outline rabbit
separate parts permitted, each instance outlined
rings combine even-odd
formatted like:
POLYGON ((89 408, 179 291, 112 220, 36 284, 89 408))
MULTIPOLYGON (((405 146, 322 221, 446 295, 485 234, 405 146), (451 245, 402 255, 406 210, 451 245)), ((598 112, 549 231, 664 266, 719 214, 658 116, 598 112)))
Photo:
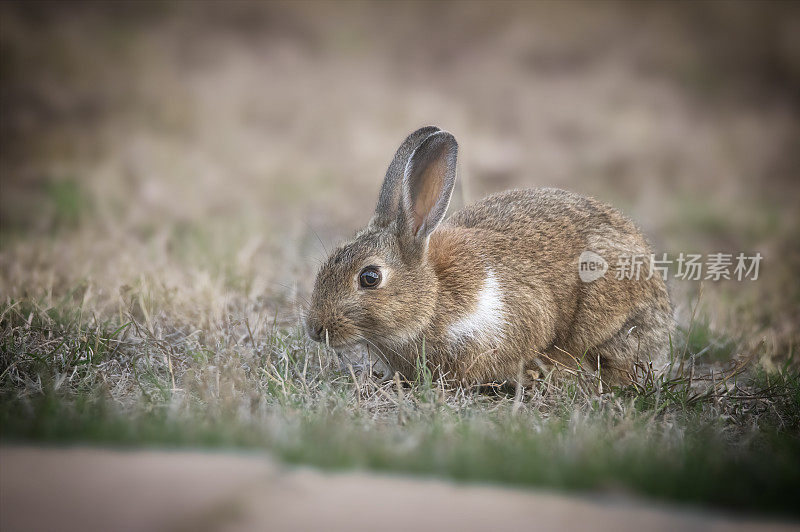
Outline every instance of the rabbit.
POLYGON ((411 133, 399 147, 387 170, 374 215, 366 227, 332 253, 317 274, 305 317, 305 329, 310 338, 338 350, 362 344, 402 377, 413 380, 422 359, 437 376, 466 383, 519 382, 519 376, 549 370, 574 369, 578 362, 597 370, 608 385, 631 383, 635 364, 665 364, 673 321, 670 299, 662 275, 644 272, 636 279, 618 278, 609 271, 595 279, 582 282, 579 270, 581 254, 590 251, 614 266, 621 257, 637 255, 650 258, 650 247, 637 227, 617 210, 594 199, 555 188, 512 190, 492 195, 445 217, 455 184, 458 144, 452 134, 430 125, 411 133))

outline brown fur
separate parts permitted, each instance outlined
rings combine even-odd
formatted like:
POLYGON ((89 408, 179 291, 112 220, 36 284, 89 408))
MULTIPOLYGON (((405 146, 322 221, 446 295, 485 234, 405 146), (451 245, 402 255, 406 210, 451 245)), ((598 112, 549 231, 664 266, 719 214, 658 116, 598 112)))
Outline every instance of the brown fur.
POLYGON ((414 141, 419 145, 412 151, 406 143, 400 148, 412 152, 404 176, 386 176, 407 192, 399 195, 400 206, 396 213, 377 213, 370 225, 347 244, 335 250, 318 274, 305 322, 311 337, 338 347, 363 342, 395 370, 412 379, 424 338, 426 358, 433 371, 469 383, 516 380, 521 363, 528 369, 555 364, 575 367, 575 361, 566 352, 595 368, 599 362, 606 383, 626 382, 635 362, 663 361, 669 345, 668 336, 672 326, 671 307, 664 282, 657 273, 647 280, 645 267, 639 280, 617 280, 612 269, 596 281, 585 283, 579 279, 578 256, 585 250, 596 251, 613 267, 621 255, 650 254, 649 246, 635 225, 612 207, 567 191, 553 189, 515 190, 494 195, 456 212, 439 227, 455 180, 455 138, 430 127, 436 133, 414 141), (498 323, 478 320, 489 332, 453 336, 453 324, 477 312, 483 286, 499 288, 502 311, 498 323), (360 289, 358 281, 359 272, 366 266, 378 265, 386 278, 378 289, 360 289), (420 212, 412 196, 423 198, 420 212), (491 272, 494 285, 486 278, 491 272))

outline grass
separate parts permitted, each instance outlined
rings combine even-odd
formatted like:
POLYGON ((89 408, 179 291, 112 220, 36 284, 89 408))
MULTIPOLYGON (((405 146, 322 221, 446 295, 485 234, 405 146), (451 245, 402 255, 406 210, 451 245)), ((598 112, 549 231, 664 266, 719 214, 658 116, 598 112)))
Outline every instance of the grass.
POLYGON ((693 354, 695 358, 708 362, 724 363, 732 359, 740 342, 734 338, 718 332, 713 329, 707 316, 701 316, 693 322, 692 327, 679 328, 679 333, 685 337, 688 351, 693 354))
POLYGON ((226 334, 203 340, 179 330, 154 332, 131 316, 123 323, 103 321, 25 301, 9 301, 2 306, 2 356, 0 366, 0 422, 3 440, 106 444, 128 446, 155 445, 266 449, 288 461, 332 469, 357 468, 441 476, 461 481, 478 481, 582 491, 642 494, 663 499, 745 511, 797 515, 796 497, 800 476, 800 379, 789 363, 769 374, 741 363, 714 377, 689 361, 708 354, 706 326, 693 327, 688 346, 676 346, 675 353, 688 353, 681 368, 666 376, 644 375, 639 385, 596 394, 596 376, 585 370, 569 380, 545 379, 541 387, 531 390, 490 387, 468 388, 432 379, 422 349, 414 382, 380 378, 367 362, 338 361, 332 353, 307 341, 299 328, 271 323, 263 336, 250 335, 248 319, 230 322, 226 334))

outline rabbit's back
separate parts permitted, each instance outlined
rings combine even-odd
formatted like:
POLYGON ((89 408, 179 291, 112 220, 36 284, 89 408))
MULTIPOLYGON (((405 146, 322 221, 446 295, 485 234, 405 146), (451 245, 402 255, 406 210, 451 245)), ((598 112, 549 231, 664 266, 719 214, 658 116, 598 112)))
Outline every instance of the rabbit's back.
POLYGON ((537 188, 506 191, 489 196, 452 214, 447 221, 450 225, 479 228, 496 231, 511 231, 524 234, 549 232, 553 230, 565 230, 569 233, 589 238, 603 229, 629 233, 639 233, 634 224, 613 208, 596 200, 571 192, 554 188, 537 188))

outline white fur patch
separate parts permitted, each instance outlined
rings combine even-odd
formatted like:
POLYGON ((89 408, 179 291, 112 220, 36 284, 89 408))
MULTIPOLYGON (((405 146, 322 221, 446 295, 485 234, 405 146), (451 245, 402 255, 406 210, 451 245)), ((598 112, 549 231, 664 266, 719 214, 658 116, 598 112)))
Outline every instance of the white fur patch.
POLYGON ((448 332, 453 341, 473 340, 495 344, 503 334, 503 330, 506 324, 500 284, 493 271, 489 269, 482 285, 477 294, 477 304, 471 313, 460 318, 450 325, 448 332))

